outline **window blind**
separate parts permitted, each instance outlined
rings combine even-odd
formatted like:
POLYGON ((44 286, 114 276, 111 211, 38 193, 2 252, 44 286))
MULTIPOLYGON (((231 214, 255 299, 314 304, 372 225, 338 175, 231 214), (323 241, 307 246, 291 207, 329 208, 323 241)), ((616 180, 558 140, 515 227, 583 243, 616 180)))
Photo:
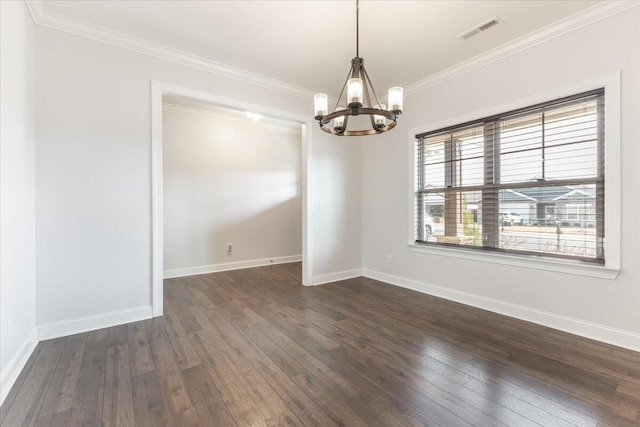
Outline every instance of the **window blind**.
POLYGON ((417 244, 442 245, 578 260, 604 264, 604 90, 600 89, 437 130, 416 135, 415 240, 417 244))

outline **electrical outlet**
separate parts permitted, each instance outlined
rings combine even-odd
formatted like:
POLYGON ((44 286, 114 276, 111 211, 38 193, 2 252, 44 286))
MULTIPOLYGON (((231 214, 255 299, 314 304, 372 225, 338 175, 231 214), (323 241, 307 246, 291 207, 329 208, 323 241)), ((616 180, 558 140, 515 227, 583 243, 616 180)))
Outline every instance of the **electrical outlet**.
POLYGON ((386 258, 386 263, 388 264, 392 264, 392 255, 388 254, 386 258))
POLYGON ((233 244, 229 243, 227 245, 227 254, 230 255, 232 254, 232 245, 233 244))

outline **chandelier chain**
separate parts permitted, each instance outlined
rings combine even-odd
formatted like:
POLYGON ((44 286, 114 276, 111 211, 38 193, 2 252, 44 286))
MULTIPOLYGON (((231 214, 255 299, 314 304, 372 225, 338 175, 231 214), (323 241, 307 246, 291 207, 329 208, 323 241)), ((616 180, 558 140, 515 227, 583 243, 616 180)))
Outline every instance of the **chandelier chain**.
POLYGON ((359 57, 359 0, 356 0, 356 57, 360 58, 359 57))

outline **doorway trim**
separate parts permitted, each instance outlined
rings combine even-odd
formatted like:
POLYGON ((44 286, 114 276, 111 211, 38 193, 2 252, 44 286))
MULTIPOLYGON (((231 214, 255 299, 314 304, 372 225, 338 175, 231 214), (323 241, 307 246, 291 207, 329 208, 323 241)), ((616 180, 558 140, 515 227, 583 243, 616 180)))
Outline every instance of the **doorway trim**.
POLYGON ((302 159, 301 169, 302 191, 302 285, 311 286, 313 274, 312 257, 312 225, 311 176, 311 163, 310 156, 312 144, 311 130, 312 122, 310 117, 247 102, 156 80, 151 80, 151 158, 152 192, 152 305, 153 317, 162 316, 163 312, 163 171, 162 122, 162 95, 180 96, 225 107, 246 111, 256 112, 265 116, 292 121, 301 125, 302 159))

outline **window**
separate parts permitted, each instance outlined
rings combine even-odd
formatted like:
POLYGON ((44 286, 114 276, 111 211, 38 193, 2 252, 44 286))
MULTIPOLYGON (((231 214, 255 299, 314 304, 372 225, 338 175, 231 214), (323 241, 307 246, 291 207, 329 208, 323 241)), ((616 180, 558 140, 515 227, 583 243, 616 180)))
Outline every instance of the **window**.
POLYGON ((440 245, 516 254, 579 260, 604 265, 604 181, 604 89, 599 89, 474 121, 416 135, 415 243, 421 245, 440 245))

